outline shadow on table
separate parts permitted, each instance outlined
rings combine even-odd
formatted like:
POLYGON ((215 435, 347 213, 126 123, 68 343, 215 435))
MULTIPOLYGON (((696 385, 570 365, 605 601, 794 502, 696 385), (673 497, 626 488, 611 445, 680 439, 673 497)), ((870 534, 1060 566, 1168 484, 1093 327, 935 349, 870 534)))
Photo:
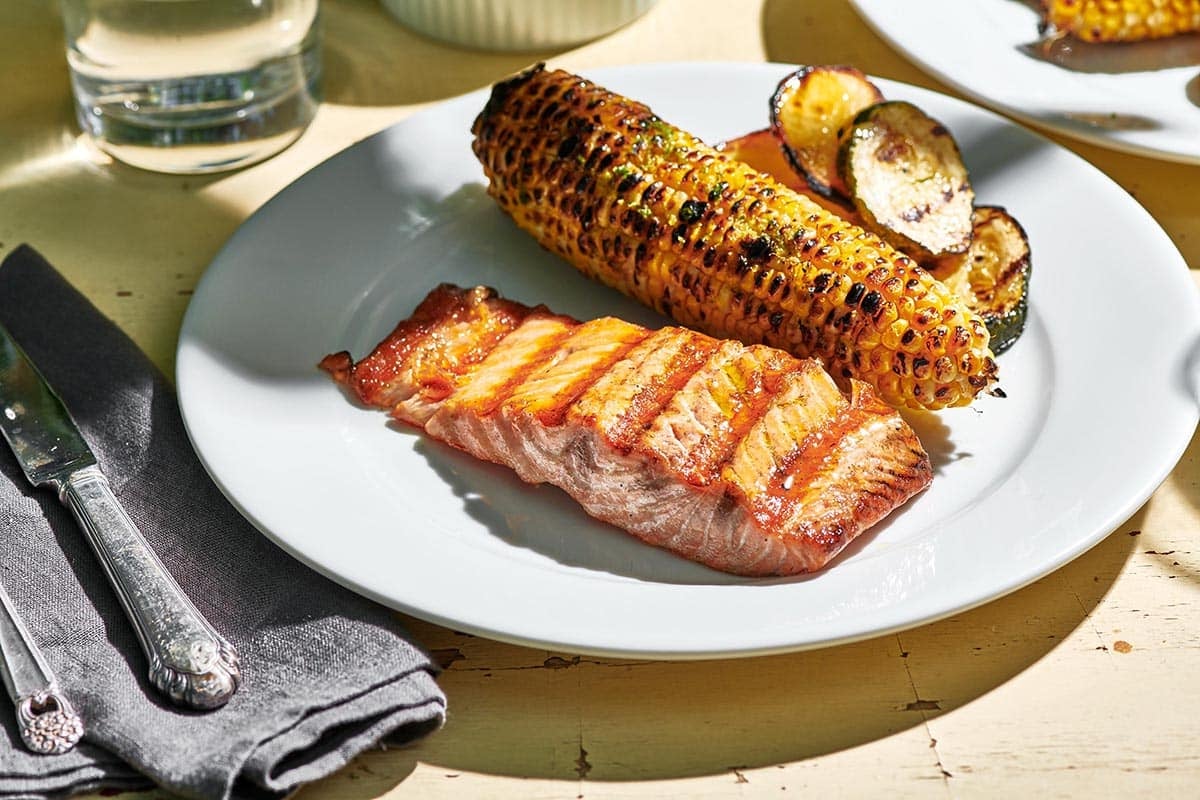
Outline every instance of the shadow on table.
MULTIPOLYGON (((735 781, 738 771, 807 760, 892 737, 977 700, 1037 663, 1081 625, 1107 592, 1135 547, 1144 509, 1087 554, 1029 587, 970 612, 912 630, 857 643, 796 654, 704 662, 638 662, 577 657, 492 642, 413 620, 407 622, 448 668, 440 680, 451 702, 446 729, 411 749, 366 757, 324 787, 341 797, 371 797, 408 776, 419 762, 447 776, 463 771, 534 779, 611 781, 673 779, 729 773, 735 781)), ((1097 658, 1105 657, 1105 643, 1097 639, 1097 658)), ((919 738, 903 746, 925 749, 919 738)))
POLYGON ((848 2, 841 0, 764 0, 761 17, 762 40, 767 59, 772 62, 799 64, 851 64, 871 75, 893 79, 951 94, 949 89, 907 61, 871 30, 848 2))
MULTIPOLYGON (((1197 430, 1180 460, 1167 479, 1167 483, 1173 486, 1180 497, 1185 499, 1195 509, 1200 510, 1200 463, 1200 431, 1197 430)), ((1185 552, 1177 553, 1172 549, 1165 550, 1158 548, 1146 551, 1146 555, 1152 556, 1161 570, 1172 577, 1184 578, 1192 584, 1200 588, 1200 562, 1190 547, 1185 552)), ((1192 531, 1179 531, 1175 534, 1182 543, 1192 538, 1192 531)), ((1200 351, 1197 351, 1198 359, 1190 365, 1194 368, 1200 365, 1200 351)), ((1200 374, 1195 379, 1200 380, 1200 374)))
POLYGON ((494 53, 460 48, 424 37, 408 29, 389 14, 377 0, 326 0, 323 11, 324 101, 336 104, 355 106, 409 105, 448 98, 485 86, 532 63, 554 56, 558 50, 523 53, 494 53), (442 73, 433 78, 429 75, 430 63, 442 63, 442 73), (448 63, 444 55, 461 51, 464 57, 448 63))
POLYGON ((198 274, 241 220, 241 214, 210 200, 202 190, 220 177, 159 175, 112 162, 82 136, 74 117, 60 21, 53 4, 29 0, 11 0, 0 5, 0 72, 8 76, 0 106, 0 258, 24 241, 34 246, 109 316, 122 325, 140 311, 140 341, 154 361, 168 370, 176 332, 198 274), (189 254, 187 271, 164 270, 153 286, 156 299, 134 298, 133 288, 145 285, 145 264, 181 263, 180 254, 189 254), (106 265, 99 277, 97 265, 106 265))
POLYGON ((1133 73, 1200 65, 1200 34, 1148 41, 1123 43, 1088 43, 1069 37, 1058 37, 1032 41, 1016 49, 1033 59, 1045 62, 1070 72, 1108 74, 1133 73))
MULTIPOLYGON (((447 668, 440 680, 451 700, 447 729, 411 750, 369 760, 370 768, 399 782, 420 762, 449 776, 463 771, 527 778, 612 781, 675 779, 729 773, 733 782, 742 770, 802 762, 904 734, 893 746, 925 750, 923 724, 977 701, 1038 663, 1069 637, 1076 651, 1094 649, 1096 658, 1107 658, 1111 642, 1085 626, 1135 550, 1162 545, 1141 538, 1149 503, 1094 548, 1053 573, 1019 591, 943 621, 857 643, 795 654, 705 662, 653 662, 577 657, 497 643, 410 619, 409 624, 447 668)), ((1200 481, 1200 438, 1197 434, 1168 480, 1190 502, 1200 507, 1194 488, 1200 481)), ((1182 556, 1144 551, 1165 557, 1162 568, 1168 576, 1198 577, 1182 556)), ((350 785, 339 785, 338 796, 358 796, 350 785)))

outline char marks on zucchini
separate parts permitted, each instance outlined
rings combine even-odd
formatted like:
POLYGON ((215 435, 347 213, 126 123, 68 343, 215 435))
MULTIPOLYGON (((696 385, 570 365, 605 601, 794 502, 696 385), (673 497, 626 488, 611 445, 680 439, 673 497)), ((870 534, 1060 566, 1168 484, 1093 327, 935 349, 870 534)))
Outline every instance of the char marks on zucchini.
POLYGON ((976 206, 973 215, 973 235, 970 248, 963 254, 944 258, 930 266, 930 270, 951 289, 964 298, 981 317, 989 329, 993 351, 999 355, 1012 346, 1024 330, 1028 308, 1028 295, 1032 268, 1031 251, 1026 233, 1017 220, 1000 206, 976 206))
POLYGON ((867 107, 884 101, 884 96, 858 68, 842 65, 809 65, 801 68, 781 81, 771 99, 770 105, 772 126, 782 142, 785 153, 798 173, 804 176, 811 187, 824 196, 846 198, 849 190, 839 170, 838 155, 840 141, 858 114, 867 107))
POLYGON ((923 260, 965 252, 971 241, 974 192, 956 143, 947 128, 909 102, 891 101, 869 106, 856 117, 839 147, 840 171, 846 182, 853 205, 869 226, 898 249, 923 260))

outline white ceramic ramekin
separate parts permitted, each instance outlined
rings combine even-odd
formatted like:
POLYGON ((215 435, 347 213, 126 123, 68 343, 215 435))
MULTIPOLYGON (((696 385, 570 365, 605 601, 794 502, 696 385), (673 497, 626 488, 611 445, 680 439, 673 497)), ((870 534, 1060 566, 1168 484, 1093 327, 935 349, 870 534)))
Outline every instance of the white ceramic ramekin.
POLYGON ((652 7, 658 0, 382 0, 385 7, 405 25, 429 37, 454 44, 481 49, 508 51, 533 51, 578 44, 610 32, 634 20, 652 7))

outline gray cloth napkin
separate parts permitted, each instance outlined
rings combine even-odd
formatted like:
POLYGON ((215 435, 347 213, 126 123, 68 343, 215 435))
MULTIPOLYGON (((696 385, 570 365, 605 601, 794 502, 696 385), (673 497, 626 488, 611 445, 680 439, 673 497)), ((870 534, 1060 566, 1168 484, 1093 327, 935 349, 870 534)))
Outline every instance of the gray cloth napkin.
POLYGON ((30 488, 12 454, 0 443, 0 577, 57 674, 64 693, 84 718, 88 734, 72 754, 36 757, 22 749, 8 698, 0 696, 0 798, 52 796, 105 787, 134 788, 156 784, 182 795, 199 798, 274 797, 334 771, 358 753, 382 741, 402 744, 439 728, 446 706, 429 657, 413 644, 390 612, 322 578, 281 551, 244 521, 207 476, 188 443, 173 390, 138 348, 30 248, 22 245, 0 266, 0 318, 70 408, 130 515, 199 609, 240 651, 243 676, 241 689, 223 709, 208 713, 182 712, 160 701, 148 684, 144 656, 93 554, 72 519, 51 492, 30 488))

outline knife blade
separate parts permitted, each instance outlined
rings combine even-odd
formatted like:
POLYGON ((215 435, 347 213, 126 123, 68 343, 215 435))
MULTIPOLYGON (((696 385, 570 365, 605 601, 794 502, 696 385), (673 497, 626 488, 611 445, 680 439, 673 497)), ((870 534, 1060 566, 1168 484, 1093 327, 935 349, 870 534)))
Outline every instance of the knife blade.
POLYGON ((86 536, 133 627, 147 659, 150 683, 173 702, 189 708, 210 709, 226 704, 241 680, 237 651, 202 616, 157 557, 111 489, 95 457, 64 404, 4 326, 0 324, 0 430, 32 485, 51 488, 71 511, 86 536))

